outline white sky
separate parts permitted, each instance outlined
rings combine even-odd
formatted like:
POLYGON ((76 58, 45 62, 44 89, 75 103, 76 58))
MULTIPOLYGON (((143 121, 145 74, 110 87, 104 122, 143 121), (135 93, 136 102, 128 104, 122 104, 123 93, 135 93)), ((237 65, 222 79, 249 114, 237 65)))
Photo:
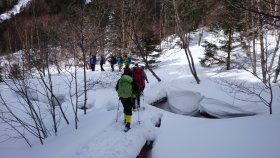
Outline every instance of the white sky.
MULTIPOLYGON (((72 118, 70 125, 65 125, 63 121, 59 128, 58 136, 51 136, 46 139, 43 146, 35 139, 30 139, 33 146, 31 149, 21 140, 14 141, 10 140, 0 144, 0 158, 13 158, 26 157, 33 158, 37 157, 44 158, 131 158, 136 157, 147 140, 153 140, 154 142, 152 150, 150 154, 151 158, 246 158, 250 157, 255 158, 280 158, 280 147, 280 128, 279 87, 276 87, 274 92, 273 115, 268 115, 268 108, 260 104, 252 104, 235 100, 227 94, 221 90, 221 86, 212 81, 219 76, 209 69, 204 68, 200 66, 198 58, 203 55, 203 48, 196 44, 196 38, 191 47, 196 64, 197 71, 201 80, 201 84, 196 84, 189 70, 184 52, 177 48, 166 51, 160 58, 161 62, 159 68, 155 69, 156 74, 162 79, 162 82, 157 82, 150 72, 146 71, 149 81, 144 92, 144 98, 141 99, 142 105, 146 109, 133 113, 132 122, 132 129, 126 133, 122 131, 124 127, 121 107, 118 113, 118 123, 116 121, 118 102, 117 94, 114 89, 116 82, 120 75, 118 72, 110 72, 110 67, 107 61, 105 68, 105 73, 100 71, 99 65, 95 66, 98 71, 93 72, 88 69, 87 74, 88 80, 96 80, 102 78, 103 82, 108 82, 110 86, 107 89, 97 85, 94 90, 89 91, 88 96, 88 107, 90 108, 87 115, 83 115, 83 111, 79 111, 79 124, 78 130, 74 130, 74 123, 72 118), (207 111, 220 117, 226 117, 225 114, 240 113, 255 113, 255 116, 220 119, 211 119, 201 118, 177 114, 154 107, 148 104, 166 96, 167 96, 172 109, 176 109, 178 112, 190 114, 198 109, 207 111), (153 125, 162 117, 161 127, 158 128, 153 125), (138 115, 140 123, 138 123, 138 115)), ((57 86, 56 93, 65 96, 65 101, 62 106, 67 107, 70 116, 72 112, 69 103, 68 92, 64 83, 60 76, 56 75, 53 80, 57 86)), ((251 74, 240 71, 230 71, 223 74, 225 76, 230 76, 238 80, 252 78, 251 74)), ((14 94, 5 89, 5 86, 0 84, 1 88, 1 92, 5 92, 5 98, 7 98, 16 106, 20 106, 14 99, 14 94)), ((4 126, 0 123, 0 139, 4 139, 7 133, 4 126)), ((45 105, 43 97, 39 96, 41 105, 45 105)), ((208 34, 204 39, 211 38, 208 34)), ((78 73, 82 79, 82 72, 78 73)), ((34 79, 30 81, 36 83, 34 79)))

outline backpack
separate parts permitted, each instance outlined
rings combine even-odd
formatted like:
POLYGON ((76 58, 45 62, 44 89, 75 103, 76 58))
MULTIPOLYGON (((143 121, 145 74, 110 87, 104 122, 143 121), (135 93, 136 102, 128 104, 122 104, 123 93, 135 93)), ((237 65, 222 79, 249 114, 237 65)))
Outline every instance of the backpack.
POLYGON ((112 63, 115 64, 117 63, 117 61, 115 57, 113 57, 113 59, 112 63))
POLYGON ((119 63, 117 64, 122 64, 123 62, 123 58, 122 57, 118 57, 117 62, 119 63))
POLYGON ((143 89, 145 85, 145 81, 142 74, 143 74, 143 69, 139 67, 135 67, 133 73, 133 78, 136 82, 139 88, 139 89, 143 89))
POLYGON ((95 64, 96 60, 95 61, 95 56, 91 56, 90 59, 90 64, 95 64))
POLYGON ((100 60, 100 64, 105 64, 106 62, 105 58, 102 56, 100 60))
POLYGON ((131 77, 128 75, 124 75, 119 79, 118 83, 117 92, 118 92, 118 96, 122 98, 128 98, 133 97, 133 90, 132 83, 133 81, 132 77, 131 77))
POLYGON ((128 58, 128 63, 131 63, 131 56, 126 57, 128 58))

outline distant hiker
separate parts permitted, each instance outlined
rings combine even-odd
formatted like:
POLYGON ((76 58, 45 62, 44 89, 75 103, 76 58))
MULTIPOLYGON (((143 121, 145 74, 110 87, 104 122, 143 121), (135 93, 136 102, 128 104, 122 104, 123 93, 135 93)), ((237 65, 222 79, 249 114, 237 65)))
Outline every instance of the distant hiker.
POLYGON ((103 67, 103 64, 105 64, 105 59, 103 55, 101 55, 100 62, 101 71, 105 71, 103 67))
POLYGON ((123 65, 123 59, 121 55, 120 54, 117 58, 117 62, 119 70, 119 72, 121 72, 123 65))
POLYGON ((133 67, 133 75, 132 73, 133 78, 136 82, 139 90, 139 94, 138 92, 136 96, 137 102, 137 108, 141 107, 140 106, 140 97, 143 93, 145 86, 145 79, 147 83, 149 83, 145 72, 144 69, 144 67, 139 67, 139 66, 136 62, 135 67, 133 67))
POLYGON ((92 71, 95 71, 96 57, 95 55, 91 55, 90 58, 90 63, 92 71))
POLYGON ((136 83, 133 79, 131 70, 129 68, 125 68, 124 71, 124 72, 121 77, 118 81, 116 86, 116 90, 118 93, 118 95, 123 105, 124 109, 124 119, 125 127, 124 131, 127 132, 130 128, 132 113, 132 109, 135 109, 135 97, 138 92, 138 87, 136 83))
POLYGON ((117 62, 117 59, 116 58, 112 53, 109 58, 109 61, 111 66, 111 70, 114 71, 114 66, 117 62))
POLYGON ((125 66, 128 67, 130 66, 131 62, 131 56, 125 55, 124 58, 125 66))

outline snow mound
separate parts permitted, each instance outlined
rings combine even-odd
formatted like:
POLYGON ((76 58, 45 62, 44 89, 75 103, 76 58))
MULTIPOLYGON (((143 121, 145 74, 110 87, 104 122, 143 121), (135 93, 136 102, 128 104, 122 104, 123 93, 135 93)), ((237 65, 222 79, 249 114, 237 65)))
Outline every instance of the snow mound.
POLYGON ((235 117, 248 116, 255 115, 255 113, 249 112, 241 108, 234 105, 229 104, 223 101, 217 100, 218 99, 207 98, 203 98, 203 99, 200 103, 200 109, 199 109, 202 114, 204 112, 209 114, 212 116, 219 118, 230 118, 235 117))
POLYGON ((194 116, 195 115, 199 112, 199 104, 202 98, 202 96, 198 93, 190 91, 182 90, 171 90, 167 92, 167 95, 169 107, 171 111, 178 114, 194 116))

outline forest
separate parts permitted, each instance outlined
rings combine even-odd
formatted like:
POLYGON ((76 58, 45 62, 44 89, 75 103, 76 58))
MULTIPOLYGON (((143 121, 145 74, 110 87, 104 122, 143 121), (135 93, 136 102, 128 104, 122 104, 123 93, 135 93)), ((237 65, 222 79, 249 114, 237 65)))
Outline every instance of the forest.
MULTIPOLYGON (((196 1, 188 0, 157 0, 153 1, 145 0, 140 1, 120 0, 110 0, 94 1, 87 3, 83 0, 38 0, 31 1, 27 7, 22 9, 21 13, 16 15, 9 20, 0 23, 0 52, 2 55, 16 52, 20 50, 24 51, 24 75, 28 75, 30 69, 34 67, 39 67, 39 69, 45 69, 47 63, 57 65, 59 69, 56 59, 64 61, 72 58, 74 53, 75 58, 85 63, 90 53, 103 54, 117 50, 122 53, 131 53, 141 57, 148 65, 147 57, 149 52, 156 51, 160 52, 160 48, 154 47, 161 41, 174 34, 180 37, 181 41, 181 45, 191 57, 191 53, 188 49, 188 45, 190 40, 189 34, 199 28, 209 28, 213 34, 223 31, 224 40, 219 47, 210 43, 205 43, 205 59, 202 60, 202 64, 214 63, 224 64, 228 70, 235 66, 232 62, 231 56, 237 47, 235 43, 245 49, 250 59, 253 74, 257 75, 257 58, 256 52, 260 52, 261 59, 262 77, 263 81, 267 81, 265 66, 267 63, 269 72, 274 62, 278 62, 278 68, 274 68, 277 77, 279 72, 280 62, 276 55, 279 43, 279 17, 280 19, 279 2, 276 0, 246 0, 242 1, 228 0, 200 0, 196 1), (265 52, 266 45, 265 38, 269 30, 277 37, 277 44, 274 52, 265 52), (224 51, 223 57, 217 55, 217 50, 224 51), (267 57, 272 53, 272 57, 267 57), (258 44, 256 40, 260 41, 258 44)), ((14 0, 5 0, 0 2, 0 11, 7 10, 18 1, 14 0)), ((199 80, 193 67, 190 59, 190 67, 198 84, 199 80)))

